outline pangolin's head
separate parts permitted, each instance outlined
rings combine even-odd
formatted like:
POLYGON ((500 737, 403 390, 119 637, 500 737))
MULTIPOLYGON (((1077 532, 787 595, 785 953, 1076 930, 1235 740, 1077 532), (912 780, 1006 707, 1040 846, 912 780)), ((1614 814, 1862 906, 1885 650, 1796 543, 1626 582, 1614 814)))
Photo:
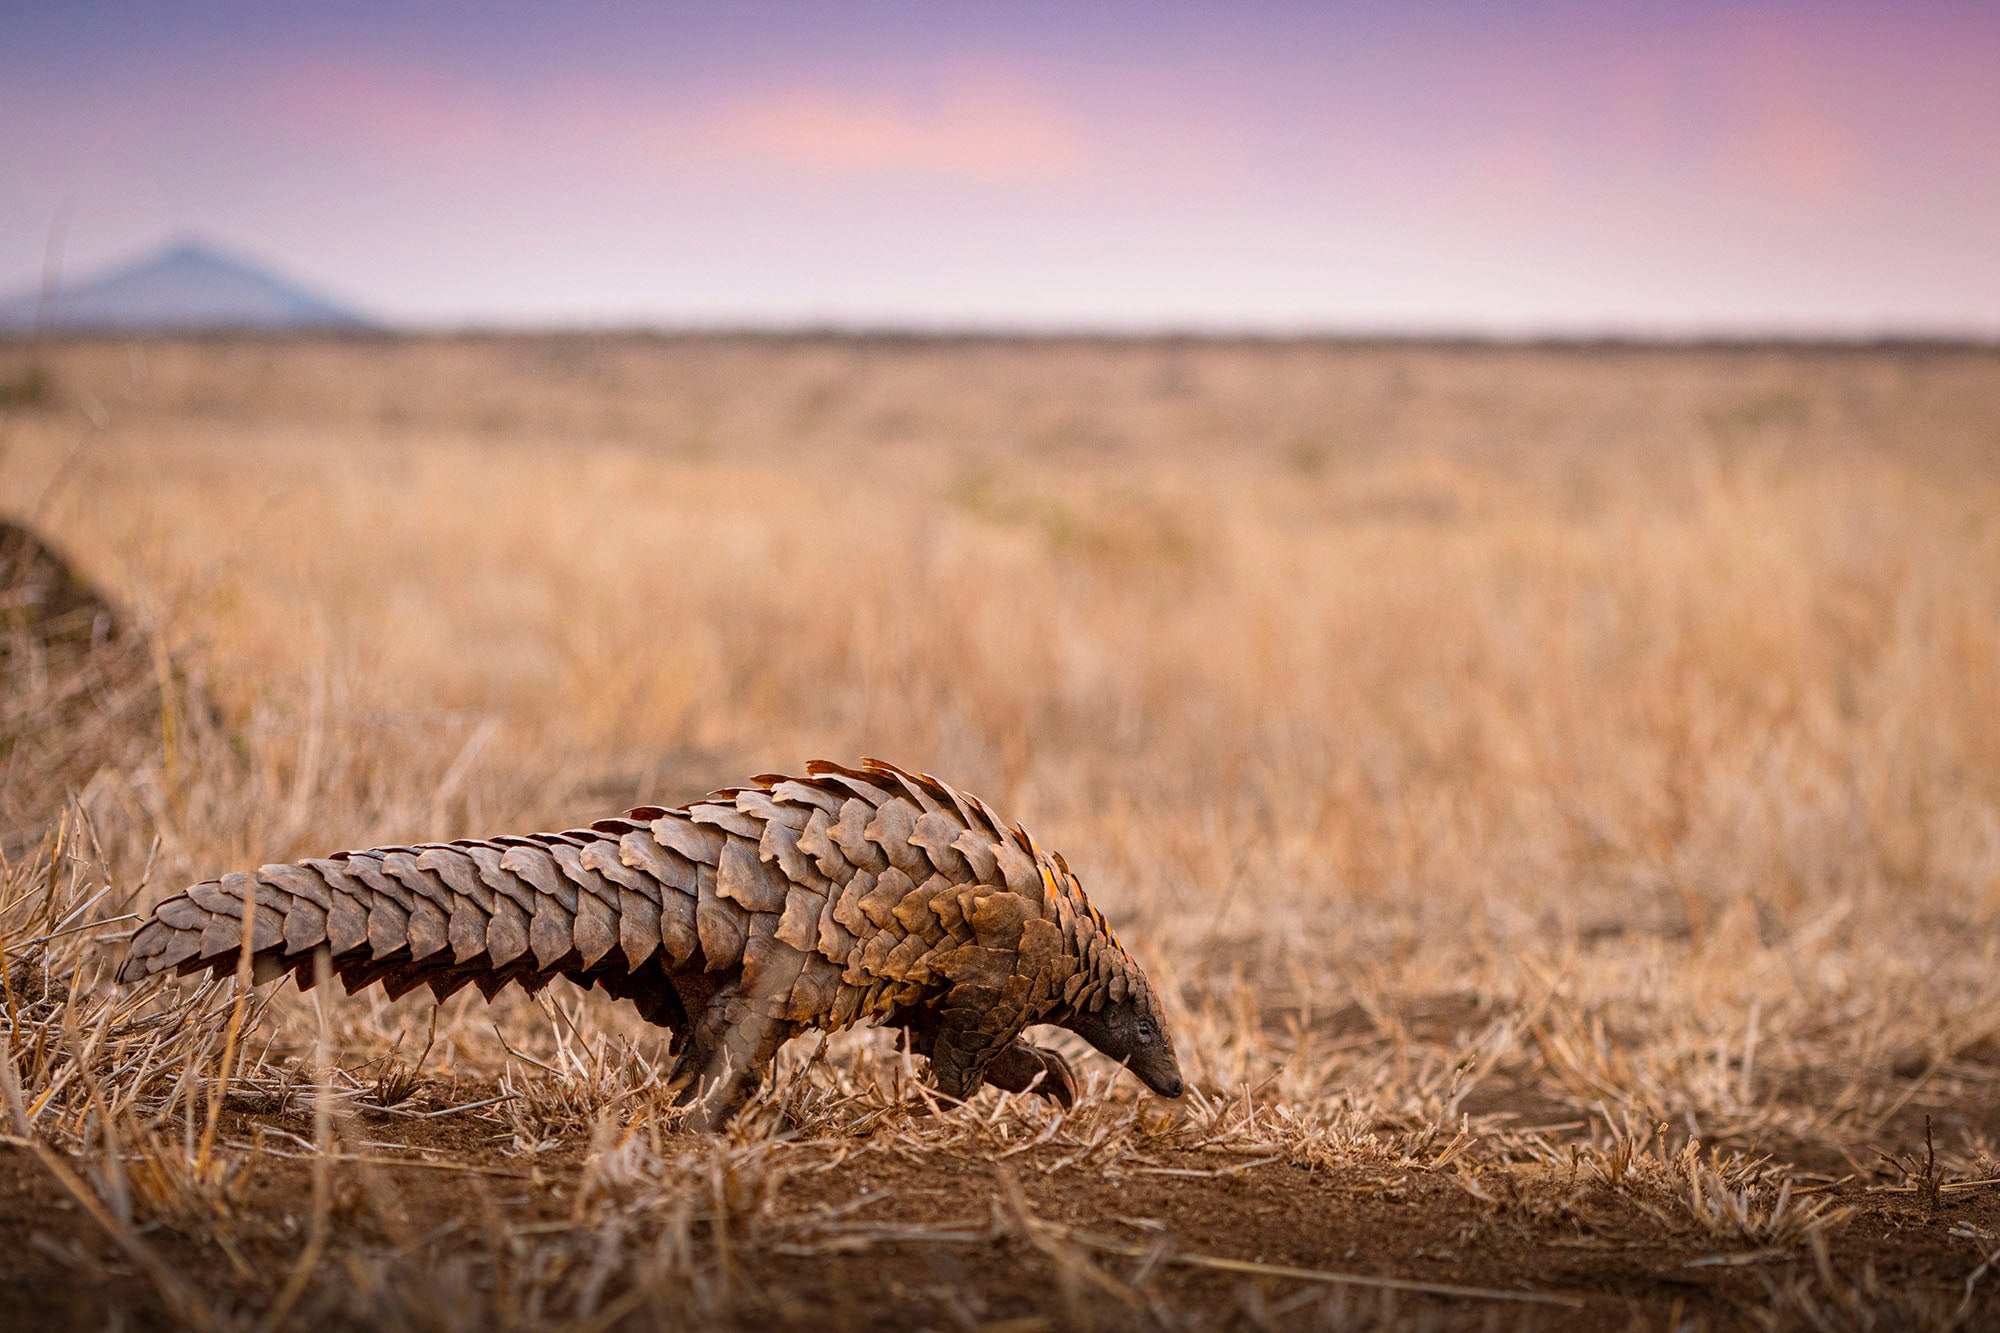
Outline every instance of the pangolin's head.
POLYGON ((1184 1084, 1162 1009, 1143 974, 1134 964, 1125 968, 1126 998, 1120 1001, 1107 1000, 1095 1011, 1077 1011, 1061 1024, 1082 1037, 1103 1054, 1128 1066, 1153 1092, 1168 1098, 1180 1097, 1184 1084))

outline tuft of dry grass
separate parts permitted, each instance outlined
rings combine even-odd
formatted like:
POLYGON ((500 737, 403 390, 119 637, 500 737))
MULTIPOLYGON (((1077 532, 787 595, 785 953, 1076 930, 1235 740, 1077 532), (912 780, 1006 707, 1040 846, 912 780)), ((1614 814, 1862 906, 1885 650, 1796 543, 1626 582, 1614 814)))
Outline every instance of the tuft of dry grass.
MULTIPOLYGON (((62 398, 0 406, 0 509, 33 513, 148 640, 150 694, 88 688, 102 656, 38 668, 36 698, 95 701, 63 731, 70 799, 6 792, 0 1221, 32 1204, 44 1271, 94 1279, 30 1309, 164 1312, 176 1324, 416 1328, 1094 1320, 1111 1325, 1564 1321, 1972 1326, 1998 1311, 2000 935, 2000 356, 1980 351, 1671 351, 578 337, 301 342, 80 342, 42 350, 62 398), (129 913, 196 877, 336 848, 570 824, 755 773, 870 752, 950 776, 1060 846, 1167 996, 1193 1092, 1158 1104, 1074 1045, 1090 1087, 1072 1112, 997 1094, 942 1112, 879 1032, 788 1050, 770 1093, 722 1140, 678 1134, 654 1036, 625 1012, 566 993, 449 1002, 158 987, 120 994, 105 981, 129 913), (175 669, 202 678, 216 711, 174 704, 175 669)), ((0 718, 54 719, 12 696, 0 718)))

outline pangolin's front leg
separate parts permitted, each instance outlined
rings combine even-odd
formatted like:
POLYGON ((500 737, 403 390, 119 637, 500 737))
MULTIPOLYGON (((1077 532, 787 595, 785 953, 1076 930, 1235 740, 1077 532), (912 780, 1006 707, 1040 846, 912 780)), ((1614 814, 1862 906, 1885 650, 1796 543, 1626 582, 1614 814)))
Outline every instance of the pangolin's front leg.
POLYGON ((889 1021, 903 1028, 908 1048, 930 1061, 933 1085, 941 1096, 952 1102, 967 1100, 983 1083, 1011 1092, 1034 1092, 1067 1108, 1073 1105, 1079 1084, 1069 1064, 1060 1054, 1016 1037, 983 1062, 970 1053, 988 1044, 981 1028, 978 1047, 966 1040, 967 1033, 934 1009, 924 1008, 899 1010, 889 1021))
POLYGON ((1075 1073, 1065 1058, 1056 1051, 1031 1044, 1024 1039, 1017 1038, 988 1064, 984 1072, 984 1083, 1013 1093, 1032 1092, 1052 1100, 1066 1110, 1074 1106, 1079 1086, 1075 1073))

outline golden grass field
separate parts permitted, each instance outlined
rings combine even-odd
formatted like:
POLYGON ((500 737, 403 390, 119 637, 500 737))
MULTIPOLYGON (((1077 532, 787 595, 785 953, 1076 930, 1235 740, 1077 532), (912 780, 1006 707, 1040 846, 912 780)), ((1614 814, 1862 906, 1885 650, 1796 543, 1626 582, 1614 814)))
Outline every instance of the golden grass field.
MULTIPOLYGON (((162 644, 149 680, 173 682, 136 734, 0 756, 9 1034, 0 1171, 0 1282, 50 1327, 849 1327, 1981 1327, 2000 1315, 2000 352, 1974 349, 1600 349, 1356 344, 527 336, 330 341, 74 342, 33 352, 47 385, 0 405, 0 513, 34 522, 162 644), (935 1116, 881 1033, 795 1044, 773 1089, 724 1140, 677 1134, 655 1093, 663 1043, 600 995, 316 998, 188 983, 121 994, 107 979, 127 913, 200 877, 333 849, 570 825, 828 756, 922 767, 983 796, 1063 852, 1168 1000, 1191 1096, 1168 1104, 1086 1055, 1093 1090, 1074 1112, 996 1093, 935 1116)), ((0 380, 24 385, 29 349, 0 345, 0 380)))

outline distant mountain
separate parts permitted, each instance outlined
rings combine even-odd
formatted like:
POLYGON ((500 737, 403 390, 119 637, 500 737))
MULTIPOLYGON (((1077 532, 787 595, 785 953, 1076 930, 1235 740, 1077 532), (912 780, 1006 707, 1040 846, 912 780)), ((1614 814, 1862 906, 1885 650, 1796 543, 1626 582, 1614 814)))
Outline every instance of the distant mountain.
MULTIPOLYGON (((351 309, 256 266, 199 242, 181 241, 134 262, 62 287, 39 319, 44 330, 194 331, 367 328, 372 322, 351 309)), ((35 327, 44 299, 39 291, 29 291, 0 300, 0 331, 25 332, 35 327)))

